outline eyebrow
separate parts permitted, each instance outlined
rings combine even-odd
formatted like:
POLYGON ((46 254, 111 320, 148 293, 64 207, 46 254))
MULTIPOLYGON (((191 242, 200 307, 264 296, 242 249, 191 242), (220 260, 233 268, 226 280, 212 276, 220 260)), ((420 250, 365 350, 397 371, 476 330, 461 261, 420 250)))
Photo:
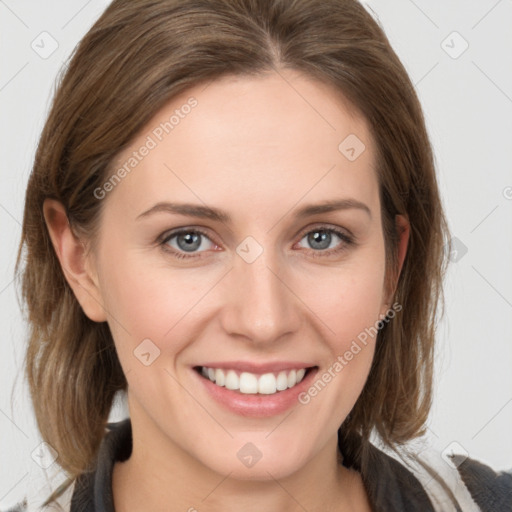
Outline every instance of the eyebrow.
MULTIPOLYGON (((228 213, 220 209, 196 204, 186 203, 159 202, 136 217, 137 220, 148 217, 152 214, 162 212, 175 214, 179 214, 192 217, 208 219, 228 224, 232 224, 232 218, 228 213)), ((318 214, 327 213, 335 211, 351 209, 358 209, 367 213, 371 219, 372 216, 370 208, 365 204, 357 200, 350 198, 333 200, 315 204, 306 205, 295 212, 296 219, 301 219, 318 214)))

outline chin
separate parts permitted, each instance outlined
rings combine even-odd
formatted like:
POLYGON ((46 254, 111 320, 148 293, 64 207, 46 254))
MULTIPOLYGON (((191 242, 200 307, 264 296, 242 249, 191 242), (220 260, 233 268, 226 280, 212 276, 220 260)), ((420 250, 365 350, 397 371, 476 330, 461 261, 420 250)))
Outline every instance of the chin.
POLYGON ((212 470, 222 475, 229 475, 233 479, 247 481, 266 481, 277 479, 285 478, 297 471, 306 462, 303 456, 299 457, 297 453, 286 449, 272 452, 268 447, 269 452, 265 453, 264 448, 258 453, 255 448, 251 443, 247 443, 243 448, 233 452, 233 457, 225 452, 216 459, 212 461, 202 461, 212 470))
POLYGON ((268 481, 284 479, 296 472, 298 468, 292 464, 284 466, 282 463, 276 464, 267 464, 259 463, 251 468, 235 468, 232 466, 227 466, 221 469, 225 471, 217 471, 221 474, 226 475, 228 474, 231 479, 243 481, 268 481))

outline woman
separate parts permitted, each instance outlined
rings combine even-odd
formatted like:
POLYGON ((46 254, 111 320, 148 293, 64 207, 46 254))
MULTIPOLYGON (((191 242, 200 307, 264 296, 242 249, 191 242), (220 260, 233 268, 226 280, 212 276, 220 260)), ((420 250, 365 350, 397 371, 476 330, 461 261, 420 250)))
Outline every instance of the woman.
POLYGON ((65 505, 70 511, 195 510, 507 510, 512 486, 507 478, 472 460, 455 461, 451 482, 426 464, 408 467, 370 442, 373 433, 392 452, 423 433, 431 401, 434 336, 449 236, 437 186, 430 143, 415 89, 381 29, 358 2, 341 0, 230 0, 125 2, 114 0, 79 44, 58 89, 39 144, 28 187, 18 265, 26 247, 23 287, 31 328, 26 368, 39 429, 70 478, 65 505), (115 394, 127 392, 130 418, 105 430, 115 394))

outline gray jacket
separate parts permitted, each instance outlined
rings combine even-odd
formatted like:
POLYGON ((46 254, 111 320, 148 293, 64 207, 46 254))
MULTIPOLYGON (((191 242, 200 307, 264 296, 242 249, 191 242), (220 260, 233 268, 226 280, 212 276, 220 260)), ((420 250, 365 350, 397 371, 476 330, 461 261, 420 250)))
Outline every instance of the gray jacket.
MULTIPOLYGON (((447 464, 443 475, 440 469, 423 464, 414 469, 374 446, 370 445, 372 463, 361 475, 374 512, 512 512, 512 473, 508 472, 497 473, 487 466, 469 457, 455 466, 451 474, 456 479, 449 482, 446 477, 450 469, 447 464)), ((64 509, 70 512, 114 512, 112 490, 112 473, 115 462, 127 460, 131 454, 132 442, 131 422, 129 418, 125 420, 107 425, 108 430, 101 444, 94 471, 82 474, 69 489, 64 509)), ((33 512, 27 508, 27 503, 23 502, 4 512, 33 512)), ((359 460, 350 460, 344 457, 342 464, 359 469, 359 460)))

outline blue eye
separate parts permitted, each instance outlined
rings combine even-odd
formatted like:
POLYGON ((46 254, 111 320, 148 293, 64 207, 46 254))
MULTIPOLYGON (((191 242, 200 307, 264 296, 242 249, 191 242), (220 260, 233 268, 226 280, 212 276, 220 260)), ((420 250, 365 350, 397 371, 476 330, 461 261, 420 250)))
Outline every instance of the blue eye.
MULTIPOLYGON (((355 245, 355 241, 353 237, 342 231, 331 227, 324 226, 320 226, 314 229, 304 232, 301 236, 301 240, 307 238, 308 243, 314 248, 309 251, 313 257, 327 257, 335 255, 345 250, 351 245, 355 245), (329 248, 333 239, 333 235, 343 241, 335 249, 329 248)), ((160 244, 166 252, 168 252, 174 257, 180 259, 199 258, 203 256, 196 254, 200 248, 203 250, 198 253, 204 252, 204 240, 205 239, 215 246, 217 245, 212 242, 207 233, 197 228, 188 228, 175 231, 163 236, 160 244), (175 239, 174 246, 169 243, 175 239)))
POLYGON ((170 251, 173 256, 177 258, 195 258, 198 256, 192 255, 188 255, 187 252, 193 251, 199 249, 203 244, 201 238, 205 238, 209 240, 209 238, 206 233, 195 228, 196 229, 183 229, 179 231, 171 233, 162 240, 162 244, 165 250, 170 251), (175 238, 178 245, 178 250, 169 248, 169 242, 175 238), (178 252, 183 251, 185 252, 178 252))
POLYGON ((354 244, 354 239, 347 234, 337 229, 324 226, 306 232, 302 239, 306 238, 309 244, 314 248, 320 250, 314 250, 311 254, 315 257, 325 257, 337 254, 344 250, 349 246, 354 244), (329 248, 333 239, 333 234, 338 238, 342 240, 343 243, 337 247, 328 251, 324 250, 329 248))

